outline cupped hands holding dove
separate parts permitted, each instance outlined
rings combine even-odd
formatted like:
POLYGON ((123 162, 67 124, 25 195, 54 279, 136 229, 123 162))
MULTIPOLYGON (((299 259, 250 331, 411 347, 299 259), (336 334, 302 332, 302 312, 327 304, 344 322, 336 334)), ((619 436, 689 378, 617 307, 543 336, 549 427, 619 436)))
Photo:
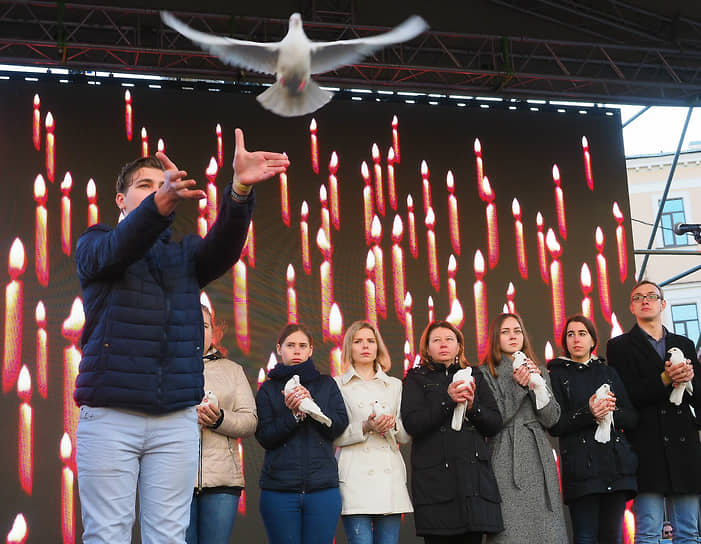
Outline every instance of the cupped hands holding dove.
POLYGON ((607 396, 601 398, 597 398, 597 394, 595 392, 589 399, 589 407, 591 412, 597 423, 600 423, 608 413, 616 411, 616 398, 613 392, 609 391, 607 396))
POLYGON ((474 399, 476 385, 474 380, 470 380, 467 384, 465 380, 456 380, 458 381, 451 382, 447 390, 448 394, 453 401, 457 403, 466 402, 468 411, 472 410, 474 399))
POLYGON ((312 398, 310 392, 302 385, 298 385, 285 395, 285 404, 293 413, 297 417, 300 419, 304 419, 306 417, 306 413, 300 410, 300 405, 304 399, 312 398))

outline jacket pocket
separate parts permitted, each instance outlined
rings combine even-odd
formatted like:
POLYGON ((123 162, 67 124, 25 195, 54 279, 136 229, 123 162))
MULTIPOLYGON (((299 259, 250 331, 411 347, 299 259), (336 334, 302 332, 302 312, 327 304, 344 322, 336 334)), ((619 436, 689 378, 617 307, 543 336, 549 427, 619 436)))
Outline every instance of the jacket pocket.
POLYGON ((450 471, 444 464, 439 464, 432 467, 418 469, 414 469, 412 477, 412 485, 414 500, 417 505, 424 504, 434 504, 448 502, 454 499, 456 481, 454 471, 450 471))

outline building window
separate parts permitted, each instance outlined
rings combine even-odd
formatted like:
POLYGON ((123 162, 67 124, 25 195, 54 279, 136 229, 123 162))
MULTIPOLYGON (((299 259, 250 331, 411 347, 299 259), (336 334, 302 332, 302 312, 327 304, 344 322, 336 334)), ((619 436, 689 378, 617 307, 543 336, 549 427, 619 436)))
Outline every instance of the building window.
POLYGON ((661 218, 661 227, 664 247, 685 246, 689 245, 688 234, 680 235, 676 235, 673 230, 674 226, 678 223, 682 223, 686 222, 683 202, 682 198, 666 199, 661 218))
POLYGON ((699 339, 700 331, 697 307, 696 303, 690 304, 672 305, 672 320, 675 333, 686 337, 696 344, 699 339))

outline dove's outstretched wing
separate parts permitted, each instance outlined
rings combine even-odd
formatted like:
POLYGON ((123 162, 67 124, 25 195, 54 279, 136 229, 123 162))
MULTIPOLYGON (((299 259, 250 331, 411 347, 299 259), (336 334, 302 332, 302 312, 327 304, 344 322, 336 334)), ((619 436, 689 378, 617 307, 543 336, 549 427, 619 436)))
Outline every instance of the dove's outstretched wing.
POLYGON ((385 33, 361 38, 328 42, 311 42, 311 74, 328 72, 340 66, 352 64, 361 60, 366 56, 385 46, 410 40, 420 34, 428 28, 426 21, 419 16, 414 15, 390 31, 385 33))
POLYGON ((267 74, 275 74, 278 54, 279 42, 263 43, 241 40, 209 34, 196 30, 181 21, 167 11, 161 11, 161 17, 164 23, 190 40, 204 50, 218 57, 228 64, 267 74))

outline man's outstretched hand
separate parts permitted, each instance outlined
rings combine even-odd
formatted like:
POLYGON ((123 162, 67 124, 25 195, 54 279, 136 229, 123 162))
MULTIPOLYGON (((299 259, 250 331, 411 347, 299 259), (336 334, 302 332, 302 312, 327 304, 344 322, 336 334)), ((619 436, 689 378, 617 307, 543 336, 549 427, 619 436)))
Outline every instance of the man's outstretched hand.
POLYGON ((246 150, 244 140, 244 135, 242 130, 237 128, 235 131, 235 152, 233 164, 234 170, 234 183, 238 183, 242 185, 249 186, 258 183, 278 174, 285 172, 290 163, 286 154, 263 151, 250 152, 246 150))

